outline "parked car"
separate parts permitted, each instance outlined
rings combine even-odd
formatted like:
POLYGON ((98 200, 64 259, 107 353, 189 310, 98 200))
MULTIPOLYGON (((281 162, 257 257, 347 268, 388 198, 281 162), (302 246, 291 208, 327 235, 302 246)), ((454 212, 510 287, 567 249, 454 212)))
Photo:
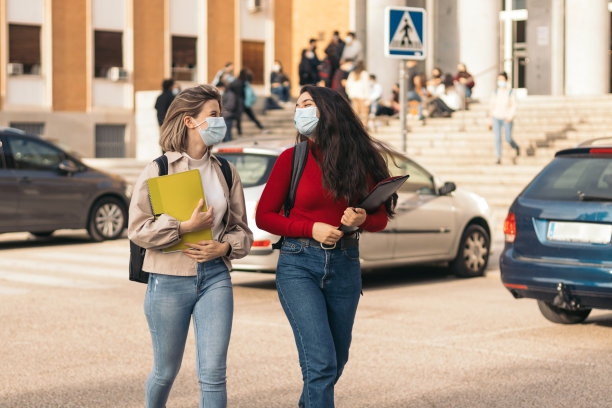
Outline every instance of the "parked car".
POLYGON ((127 224, 127 211, 132 188, 121 177, 90 168, 81 162, 74 153, 69 152, 53 143, 13 128, 0 128, 0 189, 2 196, 0 203, 0 233, 27 231, 37 236, 48 236, 58 229, 77 229, 86 228, 94 241, 119 238, 127 224))
POLYGON ((576 147, 557 152, 553 161, 544 168, 518 196, 511 206, 504 225, 505 247, 500 259, 501 279, 506 288, 517 298, 536 298, 540 310, 546 319, 556 323, 570 324, 584 321, 593 308, 612 309, 612 138, 602 138, 585 142, 576 147))
MULTIPOLYGON (((395 217, 390 220, 386 229, 376 234, 362 233, 360 239, 360 255, 362 267, 366 269, 433 262, 449 262, 454 273, 462 277, 480 276, 484 274, 490 254, 490 211, 487 202, 481 197, 469 192, 457 189, 453 183, 443 183, 436 177, 414 161, 399 154, 394 164, 390 161, 392 175, 411 174, 409 178, 398 193, 399 197, 395 217)), ((279 252, 272 249, 272 244, 278 241, 279 237, 257 228, 254 220, 256 207, 275 162, 280 153, 294 144, 291 139, 277 136, 248 141, 240 140, 216 146, 214 153, 224 157, 235 165, 243 182, 249 225, 253 231, 255 240, 249 255, 242 259, 232 261, 236 270, 258 271, 275 271, 279 252)))

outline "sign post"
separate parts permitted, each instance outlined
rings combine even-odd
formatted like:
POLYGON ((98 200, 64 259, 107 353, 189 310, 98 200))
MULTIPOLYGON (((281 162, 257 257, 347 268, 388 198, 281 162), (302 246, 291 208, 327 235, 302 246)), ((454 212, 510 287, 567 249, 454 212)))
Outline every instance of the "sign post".
POLYGON ((385 49, 385 57, 399 59, 400 101, 400 123, 402 139, 402 148, 403 152, 407 152, 406 115, 407 108, 406 104, 407 94, 405 60, 424 60, 426 55, 426 40, 425 36, 426 14, 425 9, 409 7, 392 7, 390 6, 385 9, 385 35, 384 39, 385 49))

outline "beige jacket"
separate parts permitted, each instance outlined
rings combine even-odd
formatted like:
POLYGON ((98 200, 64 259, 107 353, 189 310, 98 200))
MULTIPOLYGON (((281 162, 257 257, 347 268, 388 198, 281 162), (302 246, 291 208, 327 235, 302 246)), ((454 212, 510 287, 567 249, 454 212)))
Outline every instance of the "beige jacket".
MULTIPOLYGON (((135 185, 130 205, 129 214, 128 236, 131 241, 147 250, 143 266, 144 271, 160 274, 183 276, 195 276, 197 272, 197 262, 188 257, 181 252, 163 253, 162 249, 174 244, 180 239, 179 232, 180 221, 164 213, 155 221, 149 198, 147 182, 149 178, 158 176, 158 165, 152 161, 143 171, 135 185)), ((231 247, 230 257, 223 257, 224 262, 231 271, 231 259, 240 259, 249 253, 253 240, 253 235, 247 224, 247 219, 243 188, 240 178, 234 166, 230 163, 233 183, 231 192, 229 191, 216 157, 211 154, 210 158, 218 164, 214 166, 223 187, 228 209, 223 218, 224 229, 219 242, 227 242, 231 247)), ((168 174, 188 171, 188 159, 178 152, 167 152, 168 164, 168 174)))

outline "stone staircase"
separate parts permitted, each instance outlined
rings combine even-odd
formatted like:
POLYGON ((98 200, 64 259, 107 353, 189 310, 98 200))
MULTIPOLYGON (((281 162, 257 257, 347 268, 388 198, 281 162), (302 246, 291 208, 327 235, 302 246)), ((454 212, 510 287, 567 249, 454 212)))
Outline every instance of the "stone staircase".
MULTIPOLYGON (((515 159, 514 151, 503 141, 502 165, 495 164, 493 132, 488 130, 488 106, 484 104, 472 104, 468 111, 456 112, 452 118, 428 119, 425 126, 413 117, 407 121, 407 152, 409 156, 446 181, 454 181, 459 187, 472 191, 485 197, 492 209, 495 220, 494 238, 498 243, 503 239, 502 228, 509 207, 513 200, 541 169, 553 159, 556 151, 573 146, 584 140, 612 135, 612 95, 592 97, 548 97, 534 96, 519 101, 513 132, 513 137, 521 148, 521 156, 515 159)), ((389 143, 399 151, 402 145, 398 119, 392 119, 375 128, 374 136, 389 143)))

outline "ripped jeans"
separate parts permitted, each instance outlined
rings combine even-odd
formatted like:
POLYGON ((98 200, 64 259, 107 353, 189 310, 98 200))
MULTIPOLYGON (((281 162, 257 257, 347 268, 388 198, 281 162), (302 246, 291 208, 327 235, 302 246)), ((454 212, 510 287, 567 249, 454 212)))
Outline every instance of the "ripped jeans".
POLYGON ((227 404, 226 381, 226 362, 232 324, 233 306, 233 292, 229 272, 221 258, 198 264, 197 275, 187 277, 158 274, 150 274, 144 305, 144 309, 152 339, 154 358, 154 365, 146 383, 146 408, 165 408, 173 382, 180 369, 191 317, 193 317, 196 346, 196 366, 200 389, 200 408, 224 408, 227 404))

